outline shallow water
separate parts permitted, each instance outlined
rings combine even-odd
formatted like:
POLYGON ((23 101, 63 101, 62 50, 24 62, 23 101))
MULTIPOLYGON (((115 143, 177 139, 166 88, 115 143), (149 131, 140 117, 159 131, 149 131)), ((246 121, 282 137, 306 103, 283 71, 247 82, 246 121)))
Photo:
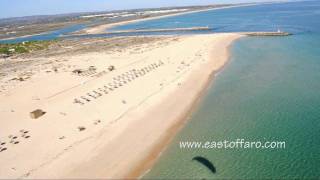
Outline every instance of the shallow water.
MULTIPOLYGON (((320 52, 315 47, 320 47, 320 41, 315 42, 313 38, 303 35, 284 38, 245 38, 236 42, 232 49, 231 63, 220 73, 204 98, 202 103, 189 121, 185 128, 180 132, 146 177, 151 178, 246 178, 303 178, 320 177, 320 171, 319 167, 320 161, 319 149, 320 125, 319 121, 320 117, 320 81, 320 52), (235 140, 243 138, 249 141, 263 140, 276 141, 286 141, 286 149, 265 150, 249 149, 179 149, 179 141, 210 141, 235 140), (195 156, 206 156, 216 167, 217 173, 213 175, 206 168, 191 160, 195 156)), ((319 35, 316 39, 320 40, 319 35)))
POLYGON ((320 156, 319 152, 320 122, 320 22, 320 1, 314 1, 304 2, 285 3, 226 9, 196 13, 130 24, 114 28, 113 30, 186 27, 199 26, 208 26, 219 32, 248 31, 274 31, 278 29, 294 33, 294 36, 282 37, 249 37, 238 40, 232 47, 230 62, 214 81, 200 105, 194 113, 188 123, 177 136, 145 178, 218 178, 309 178, 320 178, 320 156), (179 149, 179 141, 208 141, 233 140, 239 138, 243 138, 249 141, 260 140, 286 141, 286 149, 263 150, 259 149, 179 149), (215 165, 217 171, 214 175, 202 165, 191 160, 195 156, 203 156, 207 158, 215 165))
MULTIPOLYGON (((319 141, 320 133, 320 41, 319 24, 320 19, 319 8, 320 2, 298 2, 300 3, 277 4, 282 8, 275 8, 274 13, 278 15, 278 25, 285 27, 290 27, 298 32, 295 36, 281 37, 251 37, 243 38, 235 42, 231 50, 232 55, 229 63, 226 67, 217 77, 210 87, 201 104, 193 114, 186 126, 177 135, 158 161, 145 178, 229 178, 253 179, 260 178, 320 178, 320 145, 319 141), (235 140, 239 138, 248 141, 286 141, 286 149, 179 149, 179 141, 212 141, 235 140), (217 172, 213 174, 204 166, 191 159, 196 156, 203 156, 210 160, 216 168, 217 172), (289 23, 287 17, 293 17, 289 23), (292 22, 295 26, 288 26, 292 22), (283 24, 279 19, 284 19, 283 24)), ((238 23, 251 22, 251 18, 238 23)), ((257 11, 261 12, 264 7, 260 6, 257 11)), ((242 14, 239 9, 234 9, 238 13, 242 14)))
POLYGON ((34 35, 23 37, 16 38, 4 40, 0 40, 0 43, 4 44, 7 43, 17 43, 27 41, 38 41, 49 40, 53 40, 58 38, 63 35, 84 29, 87 26, 84 24, 78 24, 76 25, 68 26, 60 29, 44 33, 38 34, 39 35, 34 35))
POLYGON ((319 24, 318 17, 320 13, 320 7, 319 3, 310 1, 301 6, 301 2, 295 3, 284 3, 260 5, 241 7, 226 8, 194 13, 175 16, 152 20, 137 22, 115 27, 107 31, 142 29, 154 29, 177 28, 183 28, 203 26, 207 26, 212 29, 208 31, 187 31, 165 32, 135 32, 115 34, 82 35, 80 36, 63 36, 83 29, 88 26, 85 24, 81 24, 65 27, 61 29, 37 35, 7 40, 0 40, 0 43, 14 43, 26 41, 43 40, 50 40, 60 38, 84 38, 105 37, 126 36, 149 35, 170 35, 193 34, 205 34, 219 32, 232 32, 255 31, 277 31, 278 29, 296 34, 301 33, 306 33, 320 30, 309 24, 319 24), (295 21, 300 21, 298 26, 295 21), (305 21, 306 18, 309 21, 305 21))
POLYGON ((293 33, 304 33, 312 31, 320 31, 313 24, 319 25, 318 17, 320 14, 320 4, 316 1, 311 1, 307 2, 283 3, 259 5, 213 10, 208 11, 169 17, 165 18, 146 21, 141 21, 136 23, 132 23, 116 27, 111 30, 147 29, 179 28, 207 26, 213 29, 213 32, 232 32, 255 31, 276 31, 279 29, 293 33))

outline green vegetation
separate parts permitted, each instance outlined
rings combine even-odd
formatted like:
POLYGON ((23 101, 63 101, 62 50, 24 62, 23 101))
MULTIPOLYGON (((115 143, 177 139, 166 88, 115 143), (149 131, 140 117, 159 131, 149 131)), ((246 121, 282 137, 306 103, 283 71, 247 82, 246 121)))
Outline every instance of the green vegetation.
POLYGON ((0 44, 0 54, 4 54, 9 55, 26 53, 35 51, 47 49, 50 45, 51 44, 57 40, 52 40, 50 41, 31 41, 19 43, 13 44, 0 44))

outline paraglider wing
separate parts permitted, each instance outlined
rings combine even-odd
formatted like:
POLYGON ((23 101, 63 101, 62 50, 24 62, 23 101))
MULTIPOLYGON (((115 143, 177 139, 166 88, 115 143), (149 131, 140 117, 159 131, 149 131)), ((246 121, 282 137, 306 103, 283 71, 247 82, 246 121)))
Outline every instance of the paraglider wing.
POLYGON ((212 163, 207 159, 203 157, 199 156, 194 157, 192 160, 194 160, 200 163, 208 168, 212 173, 216 173, 216 169, 212 163))

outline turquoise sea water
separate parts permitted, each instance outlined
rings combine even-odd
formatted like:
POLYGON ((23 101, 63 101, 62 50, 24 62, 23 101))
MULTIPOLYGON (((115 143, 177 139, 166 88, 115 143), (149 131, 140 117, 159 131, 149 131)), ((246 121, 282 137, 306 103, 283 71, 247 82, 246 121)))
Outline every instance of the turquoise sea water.
POLYGON ((299 35, 286 38, 245 38, 238 41, 232 46, 232 55, 230 64, 220 73, 211 86, 200 107, 196 110, 187 124, 163 154, 155 166, 145 177, 150 178, 237 178, 245 179, 268 178, 320 178, 320 146, 319 142, 320 132, 320 54, 320 36, 299 35), (248 141, 286 141, 286 149, 265 150, 249 149, 179 149, 179 141, 212 141, 235 140, 243 138, 248 141), (195 156, 202 156, 208 158, 216 167, 217 173, 213 174, 200 164, 191 160, 195 156))
MULTIPOLYGON (((159 160, 151 170, 143 178, 159 178, 164 179, 179 178, 216 179, 233 178, 249 179, 272 178, 296 178, 301 179, 320 178, 320 1, 313 1, 250 7, 228 10, 228 14, 233 14, 239 16, 218 15, 223 18, 227 16, 225 24, 229 24, 228 19, 238 23, 232 26, 235 30, 237 24, 242 24, 241 28, 250 27, 256 21, 260 24, 258 29, 271 27, 275 24, 286 29, 294 30, 295 35, 286 37, 251 37, 243 38, 235 42, 231 50, 232 55, 229 63, 226 67, 217 77, 200 104, 186 125, 163 153, 159 160), (179 149, 179 141, 212 141, 235 140, 239 138, 243 138, 248 141, 286 141, 286 149, 179 149), (217 172, 213 174, 204 166, 191 159, 196 156, 203 156, 212 162, 216 168, 217 172), (258 20, 256 14, 266 14, 265 18, 258 20), (240 14, 246 14, 247 19, 242 19, 240 14)), ((224 22, 220 18, 217 22, 224 22)), ((213 24, 216 19, 211 19, 213 24)))
MULTIPOLYGON (((114 28, 113 30, 207 26, 213 28, 213 32, 200 32, 204 33, 250 31, 274 31, 278 29, 294 33, 294 36, 282 37, 248 37, 240 39, 232 45, 230 62, 214 81, 199 106, 194 112, 186 125, 177 135, 152 169, 143 178, 176 179, 204 178, 209 179, 239 178, 244 179, 271 178, 320 178, 320 19, 320 1, 306 1, 304 2, 282 3, 208 11, 130 24, 114 28), (254 149, 179 149, 179 141, 213 141, 234 140, 238 138, 243 138, 248 141, 286 141, 286 149, 263 150, 254 149), (217 173, 213 174, 202 165, 191 159, 196 156, 203 156, 210 160, 216 168, 217 173)), ((62 33, 56 32, 51 38, 62 33)), ((72 32, 68 27, 65 31, 72 32)), ((75 29, 82 29, 76 25, 75 29)))

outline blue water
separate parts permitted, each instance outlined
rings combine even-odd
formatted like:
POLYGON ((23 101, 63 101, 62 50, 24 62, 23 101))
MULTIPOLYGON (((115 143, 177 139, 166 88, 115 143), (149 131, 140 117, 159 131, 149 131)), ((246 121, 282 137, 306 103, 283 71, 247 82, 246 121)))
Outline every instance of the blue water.
POLYGON ((88 24, 78 24, 76 25, 68 26, 57 30, 44 33, 37 35, 33 35, 25 37, 16 38, 4 40, 0 40, 0 43, 3 44, 10 43, 10 44, 23 42, 26 41, 37 41, 54 40, 60 38, 92 38, 103 37, 108 38, 112 37, 125 36, 135 36, 156 35, 169 35, 176 34, 174 35, 187 34, 197 34, 212 33, 212 31, 203 30, 201 31, 191 31, 169 32, 122 32, 124 33, 109 32, 105 34, 100 34, 78 35, 71 35, 71 33, 82 30, 88 26, 88 24))
POLYGON ((218 76, 210 87, 201 104, 193 114, 190 120, 162 155, 157 163, 145 177, 153 179, 157 178, 164 179, 180 178, 215 179, 262 179, 271 178, 275 179, 284 178, 290 179, 295 178, 301 179, 320 178, 320 145, 319 141, 320 133, 320 50, 320 35, 303 34, 295 36, 282 38, 244 38, 236 42, 232 48, 232 55, 229 64, 218 76), (179 141, 212 141, 235 140, 239 138, 248 141, 286 141, 285 149, 200 149, 179 149, 179 141), (203 156, 210 160, 216 168, 217 173, 213 174, 205 167, 191 159, 196 156, 203 156))
MULTIPOLYGON (((258 179, 275 178, 320 179, 320 87, 320 1, 299 2, 272 4, 207 11, 142 22, 134 23, 116 27, 112 30, 189 27, 200 26, 208 26, 213 28, 213 32, 201 32, 205 33, 251 31, 274 31, 278 29, 294 33, 294 36, 282 37, 245 37, 234 43, 231 49, 231 54, 230 62, 214 81, 201 103, 184 128, 177 135, 145 178, 174 179, 188 179, 192 178, 203 179, 258 179), (179 141, 211 141, 232 140, 242 138, 251 141, 257 140, 286 141, 286 149, 227 149, 179 149, 179 141), (213 174, 205 167, 191 159, 196 156, 203 156, 210 160, 216 168, 217 172, 213 174)), ((128 35, 141 35, 132 33, 128 35)), ((120 34, 112 34, 116 36, 120 34)))
MULTIPOLYGON (((309 1, 302 4, 311 4, 309 5, 301 7, 301 2, 291 3, 284 3, 261 5, 223 9, 213 10, 164 18, 128 24, 115 27, 109 31, 122 30, 145 29, 181 28, 200 26, 207 26, 211 28, 211 31, 171 32, 154 32, 132 33, 121 33, 94 35, 72 36, 67 38, 78 38, 103 37, 126 36, 148 35, 181 34, 190 34, 224 32, 264 31, 277 31, 278 29, 296 34, 320 31, 312 24, 319 24, 318 18, 320 9, 319 4, 315 2, 309 1), (301 22, 297 26, 297 21, 301 22), (304 20, 308 18, 308 22, 304 20)), ((52 40, 76 31, 81 30, 87 26, 86 24, 80 24, 78 25, 69 26, 58 30, 38 35, 8 40, 0 40, 0 43, 14 43, 26 41, 41 40, 52 40)))
POLYGON ((165 28, 199 26, 209 25, 219 31, 263 31, 280 29, 286 31, 293 32, 294 36, 282 37, 249 37, 243 38, 234 43, 231 49, 231 55, 230 62, 214 81, 198 108, 192 115, 188 123, 174 139, 170 146, 165 150, 159 160, 151 170, 143 178, 160 179, 231 179, 264 179, 268 178, 277 179, 281 178, 292 179, 320 179, 320 173, 320 82, 320 1, 275 4, 210 11, 143 22, 117 27, 115 30, 153 28, 165 28), (213 141, 234 140, 238 138, 243 138, 249 141, 261 140, 278 141, 286 141, 286 149, 179 149, 179 141, 213 141), (203 156, 212 162, 216 168, 217 172, 213 174, 204 166, 191 159, 196 156, 203 156))
POLYGON ((53 40, 58 38, 63 35, 84 29, 87 26, 84 24, 78 24, 76 25, 68 26, 57 30, 44 33, 37 35, 30 36, 18 38, 11 39, 5 40, 0 40, 0 43, 17 43, 27 41, 36 41, 49 40, 53 40))
MULTIPOLYGON (((106 37, 125 36, 154 35, 171 35, 194 34, 206 34, 220 32, 235 32, 258 31, 277 31, 278 29, 296 34, 300 34, 320 31, 316 28, 319 21, 316 16, 319 15, 319 4, 310 1, 305 3, 312 4, 310 5, 301 7, 301 2, 293 3, 284 3, 261 5, 212 10, 203 12, 181 15, 158 19, 138 22, 115 27, 109 30, 108 34, 87 35, 75 36, 69 36, 69 38, 77 37, 78 38, 106 37), (211 30, 199 31, 188 31, 166 32, 149 32, 109 33, 113 31, 149 29, 183 28, 196 27, 200 26, 208 26, 211 30), (297 20, 301 23, 296 24, 297 20), (308 22, 304 20, 308 18, 308 22)), ((55 34, 55 36, 50 36, 56 38, 59 34, 55 34)), ((72 30, 68 32, 73 32, 72 30)))
POLYGON ((251 6, 214 10, 182 15, 165 18, 139 22, 120 26, 113 28, 112 30, 146 29, 178 28, 194 27, 203 26, 207 26, 213 29, 212 32, 234 32, 257 31, 276 31, 279 29, 293 33, 306 33, 315 31, 319 31, 318 27, 319 21, 318 17, 320 13, 320 7, 319 3, 310 1, 309 2, 283 3, 251 6), (295 23, 299 21, 299 24, 295 23))

